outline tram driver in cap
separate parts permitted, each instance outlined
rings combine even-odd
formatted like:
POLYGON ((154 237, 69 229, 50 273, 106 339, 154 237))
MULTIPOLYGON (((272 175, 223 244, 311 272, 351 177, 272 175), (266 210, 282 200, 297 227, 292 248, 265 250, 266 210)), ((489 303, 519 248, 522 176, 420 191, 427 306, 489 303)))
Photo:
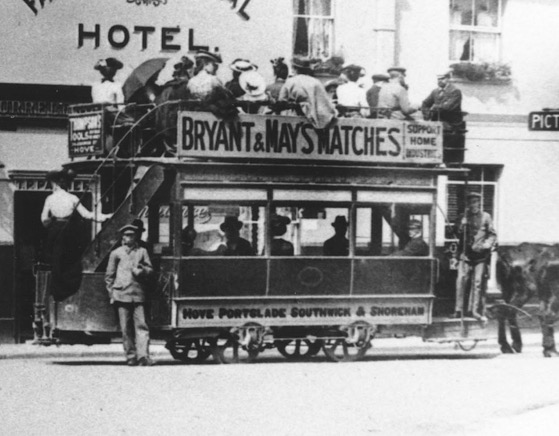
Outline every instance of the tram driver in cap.
POLYGON ((470 316, 482 321, 486 321, 485 312, 485 296, 489 263, 492 250, 496 247, 497 237, 491 215, 481 209, 481 197, 479 193, 472 192, 467 195, 467 209, 465 215, 459 219, 457 233, 459 237, 459 259, 456 289, 456 301, 454 318, 459 318, 463 315, 470 316), (467 296, 469 290, 469 295, 466 312, 464 314, 464 300, 467 296))

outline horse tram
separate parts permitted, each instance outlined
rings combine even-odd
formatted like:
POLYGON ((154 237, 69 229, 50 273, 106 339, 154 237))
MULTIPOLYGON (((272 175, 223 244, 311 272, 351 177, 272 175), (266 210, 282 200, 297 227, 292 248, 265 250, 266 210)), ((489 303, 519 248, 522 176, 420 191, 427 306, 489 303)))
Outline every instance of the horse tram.
POLYGON ((74 294, 57 302, 49 293, 49 270, 38 271, 35 329, 39 343, 103 343, 119 336, 118 319, 105 287, 104 273, 110 251, 120 243, 119 227, 141 218, 147 230, 144 234, 156 272, 149 296, 148 313, 152 338, 164 339, 173 358, 186 362, 201 362, 211 356, 220 363, 254 361, 261 352, 275 348, 288 359, 311 357, 322 350, 330 361, 353 361, 363 357, 376 337, 420 336, 426 341, 455 342, 465 347, 485 338, 485 325, 473 319, 449 319, 450 309, 437 298, 436 286, 440 279, 440 261, 436 255, 437 186, 440 175, 468 172, 459 165, 442 165, 449 145, 440 122, 353 118, 338 118, 329 128, 317 130, 302 116, 243 114, 226 121, 185 101, 177 105, 176 151, 169 153, 154 145, 159 142, 153 120, 156 107, 137 107, 134 124, 107 123, 106 109, 96 104, 71 107, 69 118, 69 161, 66 166, 89 180, 89 197, 94 213, 113 213, 111 220, 87 226, 88 245, 82 250, 82 283, 74 294), (410 221, 418 222, 428 250, 421 256, 399 254, 409 239, 406 228, 410 221), (226 223, 237 229, 239 236, 250 244, 250 252, 230 256, 224 251, 226 223), (325 241, 331 238, 339 224, 348 242, 344 252, 326 252, 325 241), (278 238, 284 250, 276 251, 278 238))

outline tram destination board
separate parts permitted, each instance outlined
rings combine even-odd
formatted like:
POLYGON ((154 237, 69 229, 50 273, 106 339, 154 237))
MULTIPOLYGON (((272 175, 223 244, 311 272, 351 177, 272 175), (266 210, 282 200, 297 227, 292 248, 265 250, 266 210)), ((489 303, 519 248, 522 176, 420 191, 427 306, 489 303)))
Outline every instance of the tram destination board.
POLYGON ((529 131, 559 131, 559 110, 555 110, 553 111, 547 111, 533 112, 529 113, 528 126, 529 131))
POLYGON ((234 122, 222 122, 209 112, 179 112, 178 123, 178 153, 180 157, 193 157, 217 159, 269 159, 344 162, 367 164, 375 163, 388 164, 442 164, 443 136, 442 123, 421 121, 375 120, 351 118, 340 118, 328 128, 320 130, 315 129, 305 118, 293 116, 270 116, 241 114, 234 122))
POLYGON ((69 158, 91 156, 103 154, 104 149, 103 142, 103 129, 104 115, 102 111, 97 111, 93 112, 79 113, 69 115, 69 158))

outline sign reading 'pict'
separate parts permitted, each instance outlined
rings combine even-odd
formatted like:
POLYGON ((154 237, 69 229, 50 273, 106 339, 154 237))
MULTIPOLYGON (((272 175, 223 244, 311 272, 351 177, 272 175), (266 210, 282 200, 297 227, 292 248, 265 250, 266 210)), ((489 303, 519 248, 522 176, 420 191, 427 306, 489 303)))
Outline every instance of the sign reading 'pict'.
POLYGON ((339 118, 335 124, 324 130, 316 130, 303 117, 281 116, 241 115, 234 122, 222 122, 210 113, 185 111, 178 114, 178 153, 180 157, 266 159, 284 159, 342 161, 360 163, 426 163, 435 164, 442 163, 442 124, 433 122, 408 122, 392 120, 375 120, 339 118))

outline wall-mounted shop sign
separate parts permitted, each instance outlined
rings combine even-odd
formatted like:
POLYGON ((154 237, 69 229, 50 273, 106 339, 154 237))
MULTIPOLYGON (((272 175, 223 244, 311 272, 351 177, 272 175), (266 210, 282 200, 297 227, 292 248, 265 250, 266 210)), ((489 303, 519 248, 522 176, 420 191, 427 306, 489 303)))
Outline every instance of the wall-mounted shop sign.
POLYGON ((103 153, 104 148, 103 131, 102 127, 104 122, 104 113, 102 109, 98 111, 79 113, 73 113, 69 115, 69 154, 70 158, 78 157, 99 155, 103 153))
POLYGON ((68 104, 60 102, 44 101, 27 101, 5 100, 0 100, 0 118, 27 118, 36 119, 40 118, 57 119, 64 119, 67 117, 68 109, 68 104))
POLYGON ((559 131, 559 110, 548 110, 550 111, 532 112, 529 114, 529 118, 528 127, 530 131, 559 131))

